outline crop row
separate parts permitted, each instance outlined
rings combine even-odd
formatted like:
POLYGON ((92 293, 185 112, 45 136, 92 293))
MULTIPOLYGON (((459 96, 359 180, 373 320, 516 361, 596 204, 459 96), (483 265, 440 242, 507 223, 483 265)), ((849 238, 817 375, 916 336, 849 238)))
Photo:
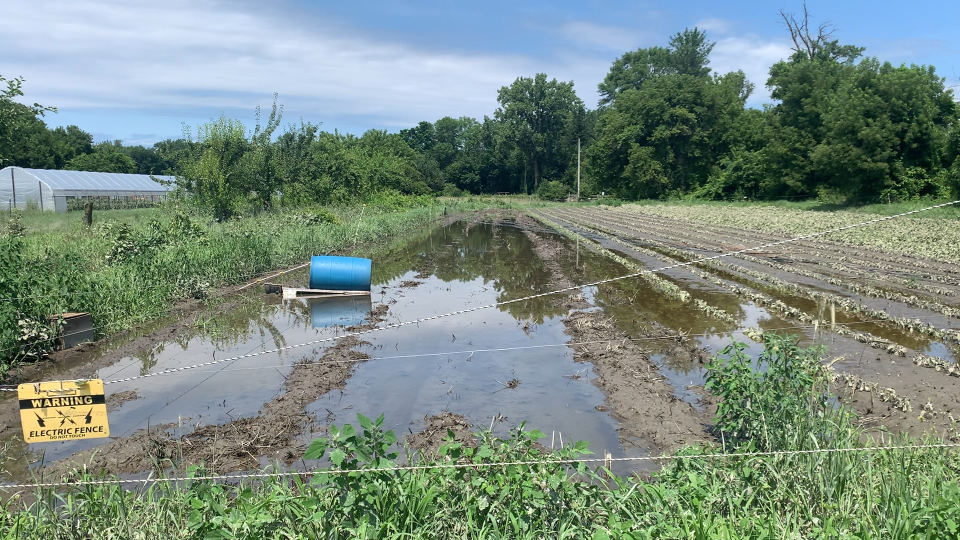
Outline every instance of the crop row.
MULTIPOLYGON (((861 253, 851 246, 831 246, 829 242, 821 241, 799 241, 791 244, 791 251, 806 254, 813 258, 796 261, 819 266, 831 266, 842 263, 861 266, 864 270, 854 270, 845 265, 846 269, 856 273, 860 277, 864 277, 887 281, 892 276, 907 288, 915 288, 925 280, 939 284, 960 285, 960 279, 956 276, 957 268, 947 265, 932 272, 927 269, 918 273, 917 264, 927 267, 926 263, 910 258, 905 262, 900 258, 883 261, 889 258, 879 252, 861 253), (896 276, 897 272, 909 276, 904 278, 896 276)), ((606 216, 616 216, 642 225, 645 232, 656 231, 657 235, 687 243, 691 237, 713 243, 711 250, 726 250, 726 245, 733 239, 740 241, 749 239, 754 240, 759 244, 782 240, 784 238, 767 235, 760 235, 754 239, 749 238, 754 232, 691 223, 675 220, 666 220, 674 226, 666 227, 663 219, 630 212, 606 212, 606 216), (675 231, 682 231, 683 236, 671 235, 675 231)), ((941 292, 942 288, 934 286, 928 289, 936 294, 941 292)), ((599 212, 590 214, 596 216, 599 212)))
MULTIPOLYGON (((784 292, 798 292, 811 295, 812 299, 830 301, 834 297, 833 304, 848 312, 863 314, 864 310, 882 320, 895 322, 900 327, 909 331, 922 330, 935 337, 941 336, 951 338, 945 341, 957 342, 958 331, 938 329, 920 322, 901 318, 895 318, 882 311, 874 310, 846 299, 802 288, 762 273, 736 266, 737 270, 752 273, 755 278, 769 281, 777 285, 784 292)), ((816 326, 827 327, 825 321, 757 291, 726 282, 709 273, 693 270, 694 274, 718 286, 723 287, 741 297, 773 310, 784 317, 812 323, 816 326)), ((900 356, 906 356, 907 352, 906 348, 887 339, 879 337, 867 332, 853 330, 841 324, 830 323, 830 329, 839 335, 847 337, 876 349, 900 356)), ((960 366, 938 357, 917 353, 912 361, 918 366, 932 368, 947 375, 960 377, 960 366)), ((674 261, 663 254, 625 242, 616 236, 586 225, 573 218, 578 225, 589 229, 593 232, 636 251, 674 261)), ((690 254, 659 243, 663 249, 672 251, 684 259, 688 259, 690 254)), ((707 263, 721 268, 734 266, 714 260, 707 263)))
MULTIPOLYGON (((960 244, 956 244, 960 235, 955 227, 945 226, 944 220, 930 220, 921 229, 917 229, 918 218, 884 222, 819 237, 815 242, 805 240, 793 245, 804 245, 839 258, 854 256, 866 261, 881 261, 914 269, 922 269, 960 276, 960 269, 956 264, 960 259, 960 244)), ((791 226, 783 226, 783 217, 779 212, 761 208, 751 209, 749 215, 731 212, 724 213, 706 209, 702 212, 672 212, 677 208, 667 205, 655 207, 629 205, 613 209, 612 213, 676 220, 677 224, 719 234, 725 238, 777 240, 819 232, 841 226, 850 225, 869 219, 869 215, 857 214, 855 219, 837 219, 834 213, 806 212, 801 220, 790 216, 791 226)))
MULTIPOLYGON (((829 293, 818 291, 787 282, 773 276, 737 265, 730 264, 715 260, 703 263, 717 268, 731 270, 762 281, 780 292, 804 297, 819 302, 831 303, 847 313, 858 316, 864 316, 894 325, 899 329, 919 333, 955 345, 960 345, 960 330, 939 328, 916 319, 895 316, 885 311, 873 309, 860 302, 829 293)), ((679 250, 659 241, 646 237, 642 240, 652 243, 671 256, 684 260, 692 260, 692 255, 685 251, 679 250)), ((946 314, 954 314, 958 311, 948 306, 942 306, 940 312, 946 314)), ((618 223, 620 227, 636 232, 643 232, 629 225, 618 223)), ((781 266, 784 271, 793 272, 792 268, 781 266)))
MULTIPOLYGON (((786 318, 796 319, 802 322, 808 322, 820 326, 826 327, 827 322, 797 308, 755 290, 722 280, 707 272, 688 267, 692 273, 713 284, 726 289, 741 297, 772 310, 786 318)), ((860 343, 900 356, 906 356, 907 352, 906 348, 887 339, 879 337, 867 332, 853 330, 841 324, 830 323, 832 330, 839 335, 851 338, 860 343)), ((627 248, 657 256, 669 263, 677 261, 657 252, 644 249, 624 241, 615 235, 581 223, 577 225, 589 229, 593 233, 620 244, 627 248)), ((718 261, 709 261, 716 264, 724 265, 718 261)), ((949 364, 941 358, 940 363, 949 364)), ((794 285, 782 282, 786 286, 794 285)), ((927 357, 933 359, 937 357, 927 357)))
MULTIPOLYGON (((794 318, 804 322, 812 322, 815 328, 821 326, 826 329, 826 322, 764 294, 735 284, 728 283, 707 272, 688 266, 692 273, 713 284, 724 288, 759 305, 772 309, 786 318, 794 318)), ((856 375, 831 370, 831 376, 834 382, 858 391, 865 391, 876 397, 882 402, 890 404, 895 409, 905 412, 913 411, 909 398, 898 395, 894 388, 880 387, 878 383, 867 381, 856 375)), ((831 324, 832 331, 840 335, 902 357, 906 356, 908 349, 889 340, 875 336, 867 332, 857 332, 841 324, 831 324)), ((571 222, 590 231, 591 233, 607 239, 634 251, 658 258, 669 264, 679 262, 659 253, 624 241, 615 235, 572 219, 571 222)), ((948 374, 960 373, 960 369, 940 358, 920 355, 913 361, 918 365, 922 365, 918 359, 922 357, 931 366, 943 366, 948 374)), ((744 335, 757 341, 763 342, 763 330, 752 328, 745 330, 744 335)))
MULTIPOLYGON (((797 236, 854 224, 884 216, 840 211, 826 213, 767 206, 758 206, 738 211, 723 207, 657 205, 653 206, 629 206, 630 211, 705 223, 757 230, 768 233, 797 236)), ((944 219, 933 219, 914 218, 910 219, 896 219, 831 234, 829 238, 856 246, 865 246, 895 254, 907 254, 955 263, 960 263, 960 229, 953 227, 944 227, 944 219)))
MULTIPOLYGON (((860 253, 853 247, 840 245, 833 246, 828 241, 800 241, 791 243, 790 251, 808 256, 797 261, 795 255, 791 254, 795 261, 818 266, 828 266, 835 263, 861 266, 864 272, 879 273, 883 276, 901 274, 906 285, 930 280, 935 286, 940 284, 957 285, 960 281, 955 274, 958 270, 951 265, 937 269, 918 269, 915 265, 929 266, 912 258, 888 256, 880 252, 860 253)), ((783 240, 783 237, 760 234, 754 232, 660 218, 627 212, 604 212, 605 217, 627 220, 642 226, 647 234, 655 231, 658 236, 673 238, 680 242, 688 242, 692 237, 714 244, 713 250, 730 251, 732 241, 758 245, 783 240), (684 236, 671 235, 675 232, 684 236)), ((597 212, 589 214, 595 216, 602 213, 597 212)))
MULTIPOLYGON (((652 286, 669 297, 684 302, 691 301, 691 294, 669 281, 657 276, 635 262, 611 251, 538 213, 532 213, 533 217, 571 239, 578 240, 595 251, 608 257, 635 272, 652 286)), ((734 318, 724 310, 699 299, 694 299, 693 304, 698 310, 714 318, 730 324, 735 324, 734 318)))
MULTIPOLYGON (((767 259, 753 257, 747 254, 736 254, 738 258, 780 269, 788 272, 807 276, 839 286, 860 294, 902 302, 912 305, 941 312, 949 316, 960 315, 960 310, 932 300, 927 300, 893 290, 882 289, 833 276, 827 276, 819 273, 800 269, 796 262, 820 266, 824 266, 821 261, 814 259, 803 259, 795 262, 793 266, 780 265, 767 259)), ((850 274, 857 278, 886 282, 893 281, 907 288, 919 289, 936 295, 947 296, 956 296, 955 291, 921 283, 917 278, 902 278, 888 272, 882 273, 866 270, 853 269, 838 262, 828 264, 831 269, 850 274)), ((684 231, 687 236, 673 235, 673 229, 661 227, 654 223, 644 222, 642 231, 633 229, 648 234, 655 230, 657 237, 683 243, 697 249, 717 252, 720 248, 715 240, 712 246, 692 241, 691 237, 704 241, 710 241, 709 237, 690 231, 684 231)), ((942 283, 951 283, 960 284, 960 281, 947 276, 931 276, 931 278, 940 278, 942 283)), ((622 226, 625 222, 612 219, 608 221, 622 226)), ((592 219, 601 219, 595 214, 591 214, 592 219)), ((815 252, 818 256, 823 257, 823 253, 815 252)), ((893 270, 891 266, 885 265, 888 269, 893 270)), ((862 264, 867 261, 857 261, 862 264)))

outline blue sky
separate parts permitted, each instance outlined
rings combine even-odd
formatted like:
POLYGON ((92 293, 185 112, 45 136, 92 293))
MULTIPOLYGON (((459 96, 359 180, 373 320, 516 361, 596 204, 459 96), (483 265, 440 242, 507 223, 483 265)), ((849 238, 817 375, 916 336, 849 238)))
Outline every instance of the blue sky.
MULTIPOLYGON (((498 0, 467 3, 420 1, 331 2, 282 0, 277 2, 185 0, 4 0, 4 27, 0 36, 0 74, 6 77, 23 76, 28 100, 59 107, 59 114, 47 116, 49 125, 77 124, 100 140, 122 139, 128 144, 146 144, 181 135, 183 123, 193 126, 224 113, 252 127, 254 107, 269 107, 274 91, 285 106, 284 123, 305 120, 322 123, 322 129, 359 133, 370 128, 395 130, 446 115, 481 117, 496 109, 496 91, 517 77, 542 72, 562 80, 573 80, 578 94, 592 107, 597 103, 596 87, 613 61, 626 50, 666 44, 671 35, 687 27, 700 26, 717 43, 710 66, 721 73, 741 68, 758 87, 749 104, 758 107, 770 100, 764 85, 769 65, 789 54, 789 38, 777 11, 800 12, 800 0, 717 2, 695 0, 612 2, 510 2, 498 0)), ((808 1, 814 21, 831 21, 841 42, 867 47, 867 54, 896 63, 934 64, 951 86, 960 83, 960 2, 808 1)))

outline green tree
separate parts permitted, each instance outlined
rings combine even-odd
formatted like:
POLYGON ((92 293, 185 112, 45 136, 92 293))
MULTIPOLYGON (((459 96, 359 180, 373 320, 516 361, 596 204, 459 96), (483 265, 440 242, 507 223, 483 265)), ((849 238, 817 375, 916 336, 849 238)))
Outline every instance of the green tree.
MULTIPOLYGON (((595 131, 595 140, 587 152, 587 169, 597 186, 625 198, 659 198, 686 193, 698 189, 706 183, 718 160, 729 152, 730 143, 726 135, 736 124, 752 88, 741 71, 710 77, 708 55, 713 46, 702 32, 695 29, 675 34, 667 51, 666 68, 638 82, 638 87, 618 88, 612 96, 612 101, 600 114, 595 131)), ((622 66, 616 62, 610 71, 617 72, 622 66)))
POLYGON ((708 41, 705 33, 695 28, 676 34, 671 38, 669 48, 660 47, 642 48, 625 54, 615 60, 604 80, 597 86, 601 96, 600 105, 602 109, 612 103, 617 94, 630 89, 638 90, 648 80, 667 75, 689 75, 695 77, 705 77, 709 75, 709 56, 715 44, 708 41))
POLYGON ((93 147, 93 152, 80 154, 72 158, 64 165, 65 169, 72 170, 117 173, 137 173, 137 163, 124 151, 120 141, 99 143, 93 147))
MULTIPOLYGON (((520 77, 509 86, 502 87, 498 93, 499 108, 495 112, 496 119, 504 124, 506 137, 522 151, 533 170, 534 189, 538 188, 542 167, 568 162, 563 156, 562 137, 564 130, 581 104, 573 88, 573 82, 559 82, 555 79, 547 80, 546 74, 539 73, 533 78, 520 77)), ((523 190, 527 193, 526 174, 524 174, 523 190)))
POLYGON ((9 80, 0 75, 0 167, 14 160, 14 146, 24 128, 36 122, 36 116, 44 116, 46 112, 56 112, 56 108, 44 106, 35 103, 31 106, 24 105, 15 101, 16 98, 24 96, 22 85, 24 80, 21 76, 9 80), (5 82, 6 88, 2 88, 5 82))
POLYGON ((957 107, 952 94, 932 66, 896 66, 871 58, 860 58, 863 48, 841 45, 835 40, 798 48, 788 61, 777 62, 771 69, 768 84, 779 103, 770 109, 771 135, 764 151, 771 168, 766 190, 768 196, 832 194, 852 200, 900 199, 937 194, 948 188, 938 179, 949 162, 947 148, 951 130, 957 119, 957 107))
MULTIPOLYGON (((178 185, 191 194, 195 202, 212 210, 216 220, 225 220, 235 214, 246 193, 246 188, 250 186, 251 171, 246 157, 250 150, 250 143, 247 139, 244 127, 241 122, 221 116, 218 120, 208 122, 198 128, 196 140, 197 150, 185 155, 178 165, 178 185)), ((190 133, 186 132, 184 137, 189 139, 190 133)))

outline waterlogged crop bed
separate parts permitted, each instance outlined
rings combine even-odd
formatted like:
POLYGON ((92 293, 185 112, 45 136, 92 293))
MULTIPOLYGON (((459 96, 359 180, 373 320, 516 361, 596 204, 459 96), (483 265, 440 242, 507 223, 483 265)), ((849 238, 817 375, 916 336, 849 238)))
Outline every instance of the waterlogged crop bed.
MULTIPOLYGON (((953 261, 960 259, 956 229, 943 220, 901 219, 816 239, 794 242, 739 255, 670 269, 659 278, 672 281, 660 286, 658 292, 721 329, 703 332, 701 342, 716 346, 720 333, 736 339, 760 341, 765 332, 776 331, 798 335, 803 342, 824 345, 842 399, 856 406, 863 421, 918 435, 930 429, 956 435, 955 419, 960 420, 960 370, 956 362, 960 348, 960 270, 953 261), (704 291, 724 291, 710 298, 704 291), (730 308, 731 297, 741 306, 730 308)), ((623 273, 675 265, 873 218, 865 214, 783 211, 779 208, 738 209, 734 208, 626 205, 619 207, 557 207, 536 212, 538 219, 623 265, 623 273)))

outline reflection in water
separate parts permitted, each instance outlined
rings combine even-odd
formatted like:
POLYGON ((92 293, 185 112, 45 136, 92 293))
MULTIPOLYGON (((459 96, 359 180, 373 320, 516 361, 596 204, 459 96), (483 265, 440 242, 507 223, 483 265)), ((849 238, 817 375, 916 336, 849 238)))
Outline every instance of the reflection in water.
MULTIPOLYGON (((469 282, 482 277, 498 292, 496 301, 501 302, 549 291, 556 288, 551 282, 551 275, 534 253, 530 242, 522 232, 514 228, 498 228, 488 224, 469 225, 462 222, 430 231, 420 237, 396 246, 378 255, 373 266, 373 283, 382 285, 413 270, 420 276, 435 276, 445 282, 469 282)), ((499 306, 518 321, 530 320, 535 324, 542 324, 545 319, 566 313, 561 295, 556 295, 499 306)))
POLYGON ((307 298, 305 303, 309 304, 312 328, 328 328, 336 325, 349 326, 362 324, 369 316, 372 308, 370 295, 334 296, 307 298))

